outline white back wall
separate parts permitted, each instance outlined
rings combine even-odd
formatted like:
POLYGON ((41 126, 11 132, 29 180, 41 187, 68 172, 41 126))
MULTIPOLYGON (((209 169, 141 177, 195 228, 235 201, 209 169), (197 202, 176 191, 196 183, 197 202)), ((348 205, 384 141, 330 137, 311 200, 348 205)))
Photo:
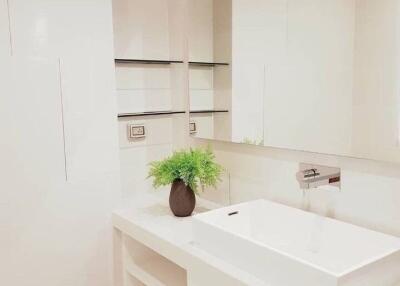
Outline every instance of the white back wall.
POLYGON ((0 170, 1 176, 0 221, 0 285, 34 286, 51 285, 64 286, 111 285, 111 235, 110 214, 120 202, 120 184, 114 74, 113 57, 111 4, 109 0, 92 1, 42 0, 10 0, 0 2, 0 78, 1 108, 0 117, 1 127, 0 170), (13 57, 10 57, 8 35, 3 23, 9 9, 13 57))
POLYGON ((188 35, 189 47, 189 59, 192 61, 214 62, 213 29, 213 0, 191 0, 187 1, 188 5, 189 21, 189 31, 188 35))
MULTIPOLYGON (((218 190, 220 196, 229 195, 231 204, 263 198, 300 208, 379 231, 394 235, 400 236, 400 178, 399 165, 356 159, 271 148, 220 142, 210 142, 203 140, 193 140, 191 145, 196 146, 211 144, 215 151, 218 161, 226 168, 228 175, 220 186, 218 190), (328 187, 312 190, 304 196, 295 178, 299 162, 336 166, 342 168, 342 191, 328 187)), ((215 196, 212 192, 205 194, 206 197, 215 196)))
POLYGON ((3 55, 10 55, 11 53, 11 44, 9 16, 9 10, 8 1, 6 0, 1 0, 0 3, 0 54, 3 55))

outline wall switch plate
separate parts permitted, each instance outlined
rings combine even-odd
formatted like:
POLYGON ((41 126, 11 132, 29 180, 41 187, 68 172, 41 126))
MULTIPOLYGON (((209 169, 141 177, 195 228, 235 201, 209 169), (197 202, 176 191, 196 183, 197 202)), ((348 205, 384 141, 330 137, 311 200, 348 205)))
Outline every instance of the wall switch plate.
POLYGON ((189 131, 190 129, 190 134, 194 134, 197 133, 197 127, 196 122, 190 122, 189 131))
POLYGON ((142 124, 129 124, 128 127, 128 135, 129 139, 132 139, 145 138, 146 136, 145 126, 142 124))

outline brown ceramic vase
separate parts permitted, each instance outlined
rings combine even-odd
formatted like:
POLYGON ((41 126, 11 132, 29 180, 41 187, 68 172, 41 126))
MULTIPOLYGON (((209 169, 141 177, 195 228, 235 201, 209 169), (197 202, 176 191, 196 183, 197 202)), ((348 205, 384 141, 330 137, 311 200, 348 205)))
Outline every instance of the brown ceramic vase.
POLYGON ((196 202, 196 198, 194 193, 192 189, 188 185, 187 187, 182 180, 178 179, 173 182, 169 198, 169 202, 171 210, 176 217, 186 217, 191 216, 195 207, 196 202))

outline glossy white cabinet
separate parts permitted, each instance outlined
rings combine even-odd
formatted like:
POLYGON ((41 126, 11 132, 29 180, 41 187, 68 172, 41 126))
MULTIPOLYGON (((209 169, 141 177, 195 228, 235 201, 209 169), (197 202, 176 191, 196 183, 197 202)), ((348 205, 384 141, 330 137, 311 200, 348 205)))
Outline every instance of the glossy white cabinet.
POLYGON ((21 179, 38 183, 55 181, 65 178, 63 123, 61 95, 58 60, 33 60, 11 57, 2 57, 0 68, 0 100, 1 160, 1 167, 2 181, 7 186, 7 182, 15 184, 22 183, 21 179))
POLYGON ((67 165, 70 180, 81 180, 90 175, 95 176, 101 174, 118 172, 118 150, 114 70, 113 65, 112 20, 111 2, 106 0, 98 1, 85 1, 75 2, 58 0, 49 2, 40 0, 31 1, 13 0, 10 5, 11 18, 14 43, 14 52, 15 56, 35 57, 60 59, 61 86, 63 91, 66 141, 67 165))
MULTIPOLYGON (((111 285, 110 245, 111 239, 109 216, 120 200, 117 114, 114 77, 111 0, 84 0, 80 1, 60 0, 9 0, 15 62, 0 60, 3 75, 0 79, 1 156, 0 241, 0 284, 24 286, 51 285, 64 286, 111 285), (51 74, 48 65, 38 67, 29 63, 33 59, 51 63, 51 74), (16 68, 17 72, 13 82, 10 78, 16 68)), ((1 13, 0 18, 2 32, 3 17, 1 13)))

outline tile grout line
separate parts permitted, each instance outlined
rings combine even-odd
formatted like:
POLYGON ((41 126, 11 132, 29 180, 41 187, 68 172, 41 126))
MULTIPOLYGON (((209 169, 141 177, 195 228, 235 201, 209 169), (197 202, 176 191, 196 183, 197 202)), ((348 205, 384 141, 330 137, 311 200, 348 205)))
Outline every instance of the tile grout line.
POLYGON ((10 51, 10 55, 13 56, 13 39, 12 35, 11 20, 10 4, 9 1, 11 0, 6 0, 7 9, 8 17, 8 21, 9 35, 10 51))
POLYGON ((62 85, 62 81, 61 64, 61 60, 60 58, 58 59, 59 65, 59 71, 58 69, 59 75, 59 82, 61 109, 62 130, 63 142, 64 162, 65 176, 65 180, 68 181, 68 166, 67 161, 66 142, 65 127, 64 108, 64 102, 62 85))
POLYGON ((228 193, 229 199, 228 197, 229 203, 229 205, 232 205, 232 201, 231 186, 231 172, 228 172, 228 193))

